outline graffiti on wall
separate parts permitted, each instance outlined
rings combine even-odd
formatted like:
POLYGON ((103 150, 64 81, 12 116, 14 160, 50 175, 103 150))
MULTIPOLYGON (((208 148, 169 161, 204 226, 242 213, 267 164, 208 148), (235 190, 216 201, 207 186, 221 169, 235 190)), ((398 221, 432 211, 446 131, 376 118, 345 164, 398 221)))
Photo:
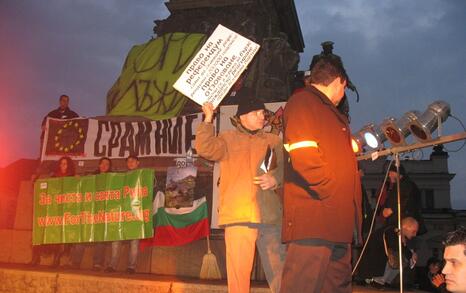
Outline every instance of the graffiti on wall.
POLYGON ((107 114, 115 116, 142 116, 154 120, 167 119, 178 115, 182 110, 187 98, 172 87, 189 62, 205 41, 207 35, 201 34, 175 33, 168 33, 143 44, 134 46, 129 52, 124 64, 121 74, 115 83, 107 93, 107 114))

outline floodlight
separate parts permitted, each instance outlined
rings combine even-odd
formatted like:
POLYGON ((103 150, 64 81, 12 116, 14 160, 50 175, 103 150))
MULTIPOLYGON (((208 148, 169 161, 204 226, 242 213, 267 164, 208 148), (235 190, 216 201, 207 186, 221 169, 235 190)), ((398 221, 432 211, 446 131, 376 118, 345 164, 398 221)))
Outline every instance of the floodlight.
POLYGON ((366 125, 365 125, 359 132, 364 139, 365 143, 372 149, 376 150, 381 148, 383 143, 387 140, 383 132, 380 128, 381 127, 375 127, 374 123, 370 123, 366 125))
POLYGON ((409 127, 409 123, 413 121, 420 116, 420 112, 416 111, 410 111, 406 113, 398 120, 392 117, 389 117, 383 121, 380 127, 384 133, 388 141, 394 146, 400 146, 406 144, 405 138, 410 134, 409 127))
POLYGON ((450 114, 450 106, 447 102, 441 101, 436 101, 429 105, 426 111, 419 116, 413 117, 413 119, 408 125, 410 133, 411 132, 415 138, 415 139, 421 142, 425 142, 432 139, 432 134, 439 126, 443 122, 447 119, 450 114))

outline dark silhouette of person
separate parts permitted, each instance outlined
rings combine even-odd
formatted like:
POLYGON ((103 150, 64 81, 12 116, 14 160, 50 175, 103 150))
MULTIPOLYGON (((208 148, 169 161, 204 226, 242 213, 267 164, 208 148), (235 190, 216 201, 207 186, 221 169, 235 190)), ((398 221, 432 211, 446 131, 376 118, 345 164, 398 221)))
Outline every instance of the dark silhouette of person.
MULTIPOLYGON (((333 60, 339 67, 345 78, 347 82, 347 88, 356 93, 357 97, 357 102, 359 102, 359 94, 356 87, 352 82, 349 77, 344 67, 341 57, 333 53, 333 48, 334 42, 330 41, 326 41, 321 43, 322 49, 323 49, 321 53, 313 56, 309 69, 311 71, 317 62, 323 58, 328 58, 333 60)), ((347 97, 345 93, 341 101, 337 107, 339 111, 343 114, 348 117, 348 120, 350 120, 349 113, 349 105, 347 97)))

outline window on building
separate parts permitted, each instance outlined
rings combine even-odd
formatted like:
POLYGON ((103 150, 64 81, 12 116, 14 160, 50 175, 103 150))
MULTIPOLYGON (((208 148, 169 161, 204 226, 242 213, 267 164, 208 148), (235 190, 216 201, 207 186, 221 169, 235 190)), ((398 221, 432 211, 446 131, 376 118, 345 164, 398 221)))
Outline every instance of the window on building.
POLYGON ((427 189, 425 190, 424 191, 424 199, 425 197, 424 204, 424 208, 429 209, 433 209, 435 208, 434 191, 433 189, 427 189))

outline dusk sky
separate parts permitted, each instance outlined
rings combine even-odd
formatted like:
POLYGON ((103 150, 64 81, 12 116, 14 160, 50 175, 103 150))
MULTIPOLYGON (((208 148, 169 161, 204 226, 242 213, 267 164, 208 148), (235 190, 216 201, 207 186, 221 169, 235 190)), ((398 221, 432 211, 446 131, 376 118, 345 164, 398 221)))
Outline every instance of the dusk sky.
MULTIPOLYGON (((40 122, 44 115, 57 106, 59 94, 66 93, 71 97, 71 108, 82 116, 89 117, 105 114, 106 93, 118 76, 127 53, 133 45, 147 42, 152 36, 153 20, 166 18, 170 14, 162 0, 127 1, 119 0, 75 0, 21 1, 1 0, 0 5, 0 112, 0 168, 20 158, 37 158, 39 151, 40 122)), ((301 54, 300 69, 307 69, 312 55, 320 52, 320 42, 327 40, 335 41, 335 53, 340 55, 353 82, 358 88, 361 98, 359 103, 355 103, 355 96, 350 96, 352 130, 356 131, 368 122, 380 123, 387 116, 399 117, 410 110, 424 111, 432 101, 441 99, 450 103, 453 114, 466 123, 466 1, 462 0, 392 0, 357 0, 331 1, 296 0, 295 2, 305 43, 305 52, 301 54)), ((450 152, 449 171, 457 174, 452 183, 452 208, 466 208, 466 148, 456 153, 450 152)), ((458 122, 451 118, 444 124, 444 135, 463 131, 458 122)), ((431 149, 425 149, 415 155, 428 160, 431 149)), ((459 149, 462 141, 446 145, 449 150, 459 149)))

